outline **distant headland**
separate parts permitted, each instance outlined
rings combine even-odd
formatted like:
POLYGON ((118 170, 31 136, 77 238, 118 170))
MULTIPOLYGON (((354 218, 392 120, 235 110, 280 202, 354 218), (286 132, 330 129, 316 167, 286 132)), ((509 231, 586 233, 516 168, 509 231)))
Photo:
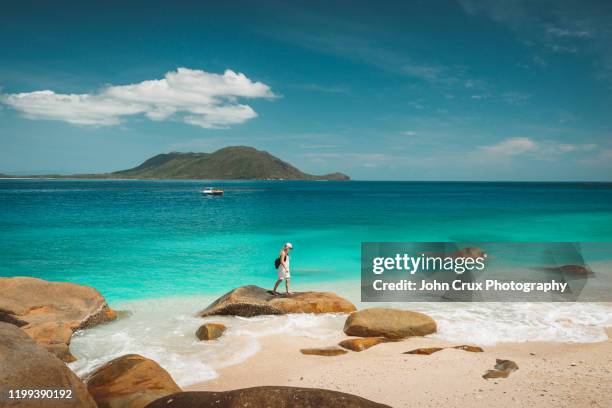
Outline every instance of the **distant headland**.
POLYGON ((339 172, 323 175, 313 175, 305 173, 288 163, 266 152, 247 146, 232 146, 220 149, 212 153, 191 153, 172 152, 153 156, 134 168, 107 173, 89 174, 13 176, 2 174, 0 176, 6 178, 81 178, 104 179, 206 179, 229 180, 237 179, 306 180, 332 180, 343 181, 350 180, 349 176, 339 172))

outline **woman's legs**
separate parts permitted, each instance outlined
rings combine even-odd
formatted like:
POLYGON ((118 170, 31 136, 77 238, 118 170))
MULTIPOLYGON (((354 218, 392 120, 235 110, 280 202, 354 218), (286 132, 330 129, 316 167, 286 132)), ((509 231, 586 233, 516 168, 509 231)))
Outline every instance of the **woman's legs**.
POLYGON ((272 294, 278 294, 277 289, 279 285, 282 281, 282 279, 277 279, 276 284, 275 282, 274 288, 272 292, 274 293, 272 294))

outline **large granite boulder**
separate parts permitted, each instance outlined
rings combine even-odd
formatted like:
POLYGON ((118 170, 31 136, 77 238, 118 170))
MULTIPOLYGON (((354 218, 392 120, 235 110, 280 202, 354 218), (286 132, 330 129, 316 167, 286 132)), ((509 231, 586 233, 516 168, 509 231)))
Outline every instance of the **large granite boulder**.
POLYGON ((143 408, 149 403, 161 397, 181 391, 179 387, 168 373, 154 361, 136 354, 129 354, 117 358, 107 363, 90 373, 86 379, 87 389, 100 408, 143 408))
POLYGON ((19 326, 35 340, 67 363, 76 360, 69 352, 69 343, 73 331, 115 319, 115 313, 108 305, 98 291, 91 287, 63 282, 50 282, 39 279, 27 277, 17 277, 13 278, 0 278, 0 320, 19 326))
POLYGON ((349 336, 372 337, 381 336, 390 339, 399 339, 412 336, 422 336, 436 332, 437 328, 436 322, 430 317, 424 314, 416 312, 395 309, 383 308, 372 308, 358 311, 357 311, 348 316, 344 328, 344 332, 349 336))
POLYGON ((95 408, 96 404, 89 394, 86 387, 76 375, 58 358, 39 345, 15 325, 6 323, 0 322, 0 407, 39 408, 43 407, 66 408, 95 408), (44 399, 29 399, 11 400, 6 397, 8 390, 67 390, 71 390, 70 398, 44 399))
POLYGON ((291 313, 348 313, 356 310, 355 306, 347 300, 331 292, 298 292, 291 295, 274 295, 269 291, 258 286, 250 285, 237 288, 225 294, 199 313, 202 317, 214 315, 233 315, 247 317, 262 315, 275 315, 291 313))
POLYGON ((200 407, 231 408, 254 407, 299 408, 389 408, 389 406, 381 404, 353 395, 324 389, 277 386, 264 386, 220 392, 184 392, 167 396, 149 404, 146 408, 191 408, 200 407))

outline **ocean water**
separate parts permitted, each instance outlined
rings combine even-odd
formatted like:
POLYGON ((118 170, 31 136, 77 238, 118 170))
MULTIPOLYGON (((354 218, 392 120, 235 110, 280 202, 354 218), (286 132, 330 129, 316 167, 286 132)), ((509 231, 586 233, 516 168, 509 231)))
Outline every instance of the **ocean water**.
MULTIPOLYGON (((292 283, 296 290, 321 288, 334 290, 359 304, 360 244, 365 241, 552 242, 612 242, 612 183, 489 183, 237 181, 227 182, 176 181, 54 180, 0 180, 0 276, 32 276, 50 280, 69 281, 96 287, 115 309, 130 311, 130 317, 77 334, 70 347, 79 359, 73 366, 81 375, 116 355, 135 352, 154 358, 170 371, 182 385, 213 378, 220 367, 243 360, 259 349, 258 336, 274 333, 315 336, 323 339, 335 336, 342 327, 344 315, 311 316, 303 315, 246 319, 225 317, 230 330, 220 342, 198 343, 193 334, 202 320, 193 316, 220 294, 245 283, 271 287, 275 279, 273 261, 284 242, 293 242, 292 283), (221 197, 203 197, 198 191, 208 184, 224 188, 227 193, 221 197)), ((452 341, 490 344, 501 341, 548 340, 588 342, 605 339, 603 327, 612 325, 612 308, 601 304, 400 304, 394 306, 425 311, 438 319, 440 330, 436 336, 452 341)), ((612 264, 611 258, 597 260, 608 270, 612 264)))

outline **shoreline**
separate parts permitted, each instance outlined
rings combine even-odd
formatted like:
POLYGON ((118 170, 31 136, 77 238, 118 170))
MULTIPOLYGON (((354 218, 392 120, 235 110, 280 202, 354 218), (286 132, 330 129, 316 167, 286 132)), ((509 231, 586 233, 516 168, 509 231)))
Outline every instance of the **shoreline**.
POLYGON ((453 349, 445 349, 430 355, 409 355, 401 353, 423 347, 446 347, 460 344, 427 337, 414 337, 402 341, 380 344, 365 351, 330 357, 306 355, 299 353, 301 348, 332 346, 348 336, 340 335, 333 339, 320 339, 276 334, 259 338, 261 349, 241 363, 217 369, 218 377, 185 387, 185 391, 218 391, 267 385, 323 388, 353 394, 395 407, 414 406, 426 407, 455 406, 489 407, 493 404, 497 407, 533 406, 542 407, 604 407, 612 405, 612 398, 606 385, 612 375, 612 328, 606 328, 608 340, 595 343, 525 342, 499 343, 493 346, 484 346, 482 354, 453 349), (481 376, 493 367, 497 358, 513 360, 520 367, 507 378, 485 380, 481 376))

